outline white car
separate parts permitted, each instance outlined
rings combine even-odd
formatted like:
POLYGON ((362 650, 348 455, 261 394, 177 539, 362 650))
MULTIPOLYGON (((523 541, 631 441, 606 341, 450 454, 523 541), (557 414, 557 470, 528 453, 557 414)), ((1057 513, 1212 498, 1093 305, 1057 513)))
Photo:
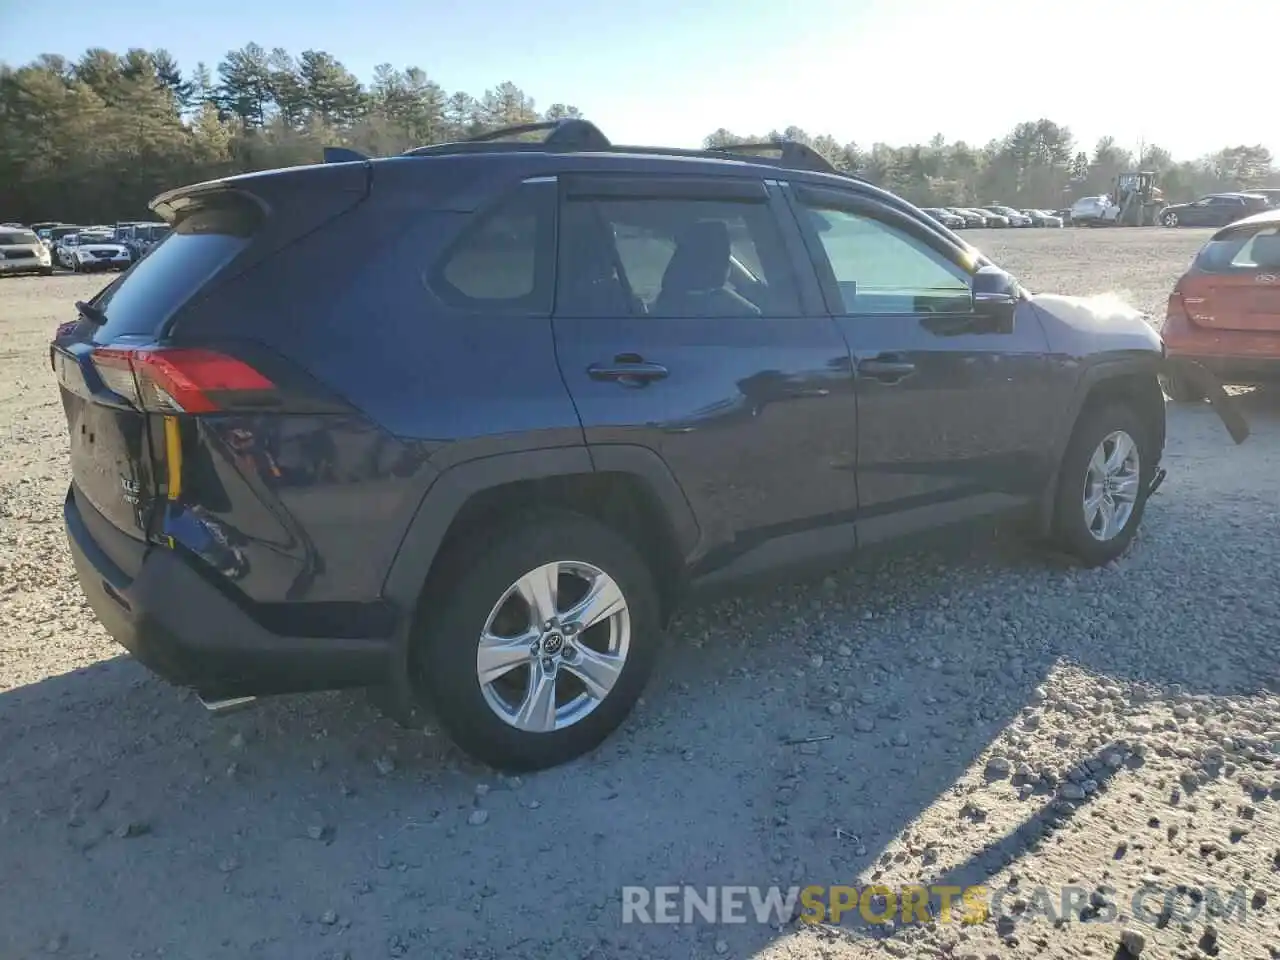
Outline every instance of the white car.
POLYGON ((56 251, 60 265, 76 272, 90 272, 114 269, 125 270, 132 264, 132 257, 126 247, 107 236, 88 234, 69 234, 61 239, 56 251))
POLYGON ((1070 209, 1071 222, 1076 224, 1083 223, 1097 223, 1110 222, 1116 220, 1120 212, 1120 208, 1111 202, 1109 196, 1101 195, 1081 198, 1073 203, 1070 209))
POLYGON ((48 250, 34 233, 25 228, 6 227, 0 227, 0 276, 21 273, 39 273, 47 275, 53 273, 53 268, 48 250))

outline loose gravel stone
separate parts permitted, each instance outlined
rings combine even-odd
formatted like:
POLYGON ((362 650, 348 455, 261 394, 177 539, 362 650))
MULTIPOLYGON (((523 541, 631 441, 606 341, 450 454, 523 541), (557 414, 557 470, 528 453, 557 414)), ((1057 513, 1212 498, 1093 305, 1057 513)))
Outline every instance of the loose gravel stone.
POLYGON ((1130 928, 1123 931, 1120 938, 1120 944, 1132 959, 1140 956, 1145 948, 1146 944, 1146 939, 1143 933, 1137 930, 1130 928))

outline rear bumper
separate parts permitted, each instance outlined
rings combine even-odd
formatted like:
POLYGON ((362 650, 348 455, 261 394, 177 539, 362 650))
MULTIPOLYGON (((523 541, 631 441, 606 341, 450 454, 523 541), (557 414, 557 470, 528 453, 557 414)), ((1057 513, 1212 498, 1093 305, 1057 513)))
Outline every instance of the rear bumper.
POLYGON ((282 636, 267 630, 193 568, 182 555, 160 547, 146 549, 135 577, 130 578, 108 555, 125 556, 137 552, 139 545, 124 533, 106 532, 95 523, 97 537, 118 537, 126 543, 103 546, 93 537, 73 497, 69 495, 64 506, 64 517, 71 551, 81 586, 96 615, 112 637, 152 671, 174 684, 194 688, 206 699, 293 693, 379 684, 387 679, 391 640, 282 636))
POLYGON ((1168 352, 1171 358, 1187 360, 1199 364, 1212 373, 1224 384, 1239 384, 1248 385, 1280 381, 1280 356, 1274 359, 1268 359, 1253 357, 1176 353, 1172 350, 1168 352))

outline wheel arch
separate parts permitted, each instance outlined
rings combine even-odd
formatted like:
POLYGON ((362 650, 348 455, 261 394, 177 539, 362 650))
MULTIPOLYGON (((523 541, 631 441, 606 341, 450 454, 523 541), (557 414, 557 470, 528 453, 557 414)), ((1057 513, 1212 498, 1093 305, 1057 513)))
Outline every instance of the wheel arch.
POLYGON ((1149 356, 1127 357, 1101 362, 1089 367, 1081 377, 1071 401, 1070 415, 1063 418, 1064 427, 1054 441, 1051 477, 1042 496, 1035 519, 1036 533, 1046 536, 1052 531, 1054 505, 1058 492, 1062 459, 1083 415, 1088 411, 1111 402, 1122 402, 1132 405, 1152 431, 1157 453, 1156 463, 1162 457, 1166 436, 1165 401, 1159 382, 1160 356, 1153 354, 1149 356))
POLYGON ((384 580, 383 595, 401 611, 399 630, 393 640, 385 684, 374 691, 377 706, 401 725, 413 729, 423 719, 409 684, 411 642, 431 583, 441 573, 440 558, 446 555, 451 539, 483 527, 491 529, 505 517, 522 509, 566 506, 566 497, 605 489, 621 496, 586 499, 599 507, 594 512, 578 503, 567 505, 615 527, 628 506, 637 506, 629 532, 641 530, 645 539, 640 548, 656 569, 665 620, 674 609, 684 584, 685 568, 700 544, 700 532, 686 496, 664 461, 652 450, 631 444, 533 449, 478 458, 455 465, 435 478, 421 499, 384 580))
POLYGON ((436 478, 424 495, 393 560, 382 593, 405 613, 406 628, 427 585, 440 570, 439 561, 459 539, 484 528, 489 530, 514 514, 532 509, 554 507, 571 509, 601 521, 634 540, 651 563, 663 591, 664 613, 669 613, 678 596, 683 569, 699 543, 699 529, 686 496, 664 461, 649 448, 619 444, 592 447, 578 446, 516 452, 480 458, 455 465, 436 478))

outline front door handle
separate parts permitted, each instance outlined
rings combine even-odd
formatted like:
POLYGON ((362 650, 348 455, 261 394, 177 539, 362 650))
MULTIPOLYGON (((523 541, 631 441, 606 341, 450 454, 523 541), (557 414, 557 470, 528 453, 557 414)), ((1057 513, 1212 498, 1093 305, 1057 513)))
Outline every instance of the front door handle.
POLYGON ((914 364, 904 359, 901 354, 889 353, 883 353, 873 357, 861 360, 858 364, 857 370, 861 375, 888 382, 895 382, 915 372, 916 368, 914 364))
POLYGON ((669 374, 668 369, 663 365, 646 361, 634 353, 615 356, 613 362, 606 364, 596 363, 589 366, 587 372, 592 379, 600 381, 612 381, 631 386, 641 386, 653 381, 666 378, 669 374))

